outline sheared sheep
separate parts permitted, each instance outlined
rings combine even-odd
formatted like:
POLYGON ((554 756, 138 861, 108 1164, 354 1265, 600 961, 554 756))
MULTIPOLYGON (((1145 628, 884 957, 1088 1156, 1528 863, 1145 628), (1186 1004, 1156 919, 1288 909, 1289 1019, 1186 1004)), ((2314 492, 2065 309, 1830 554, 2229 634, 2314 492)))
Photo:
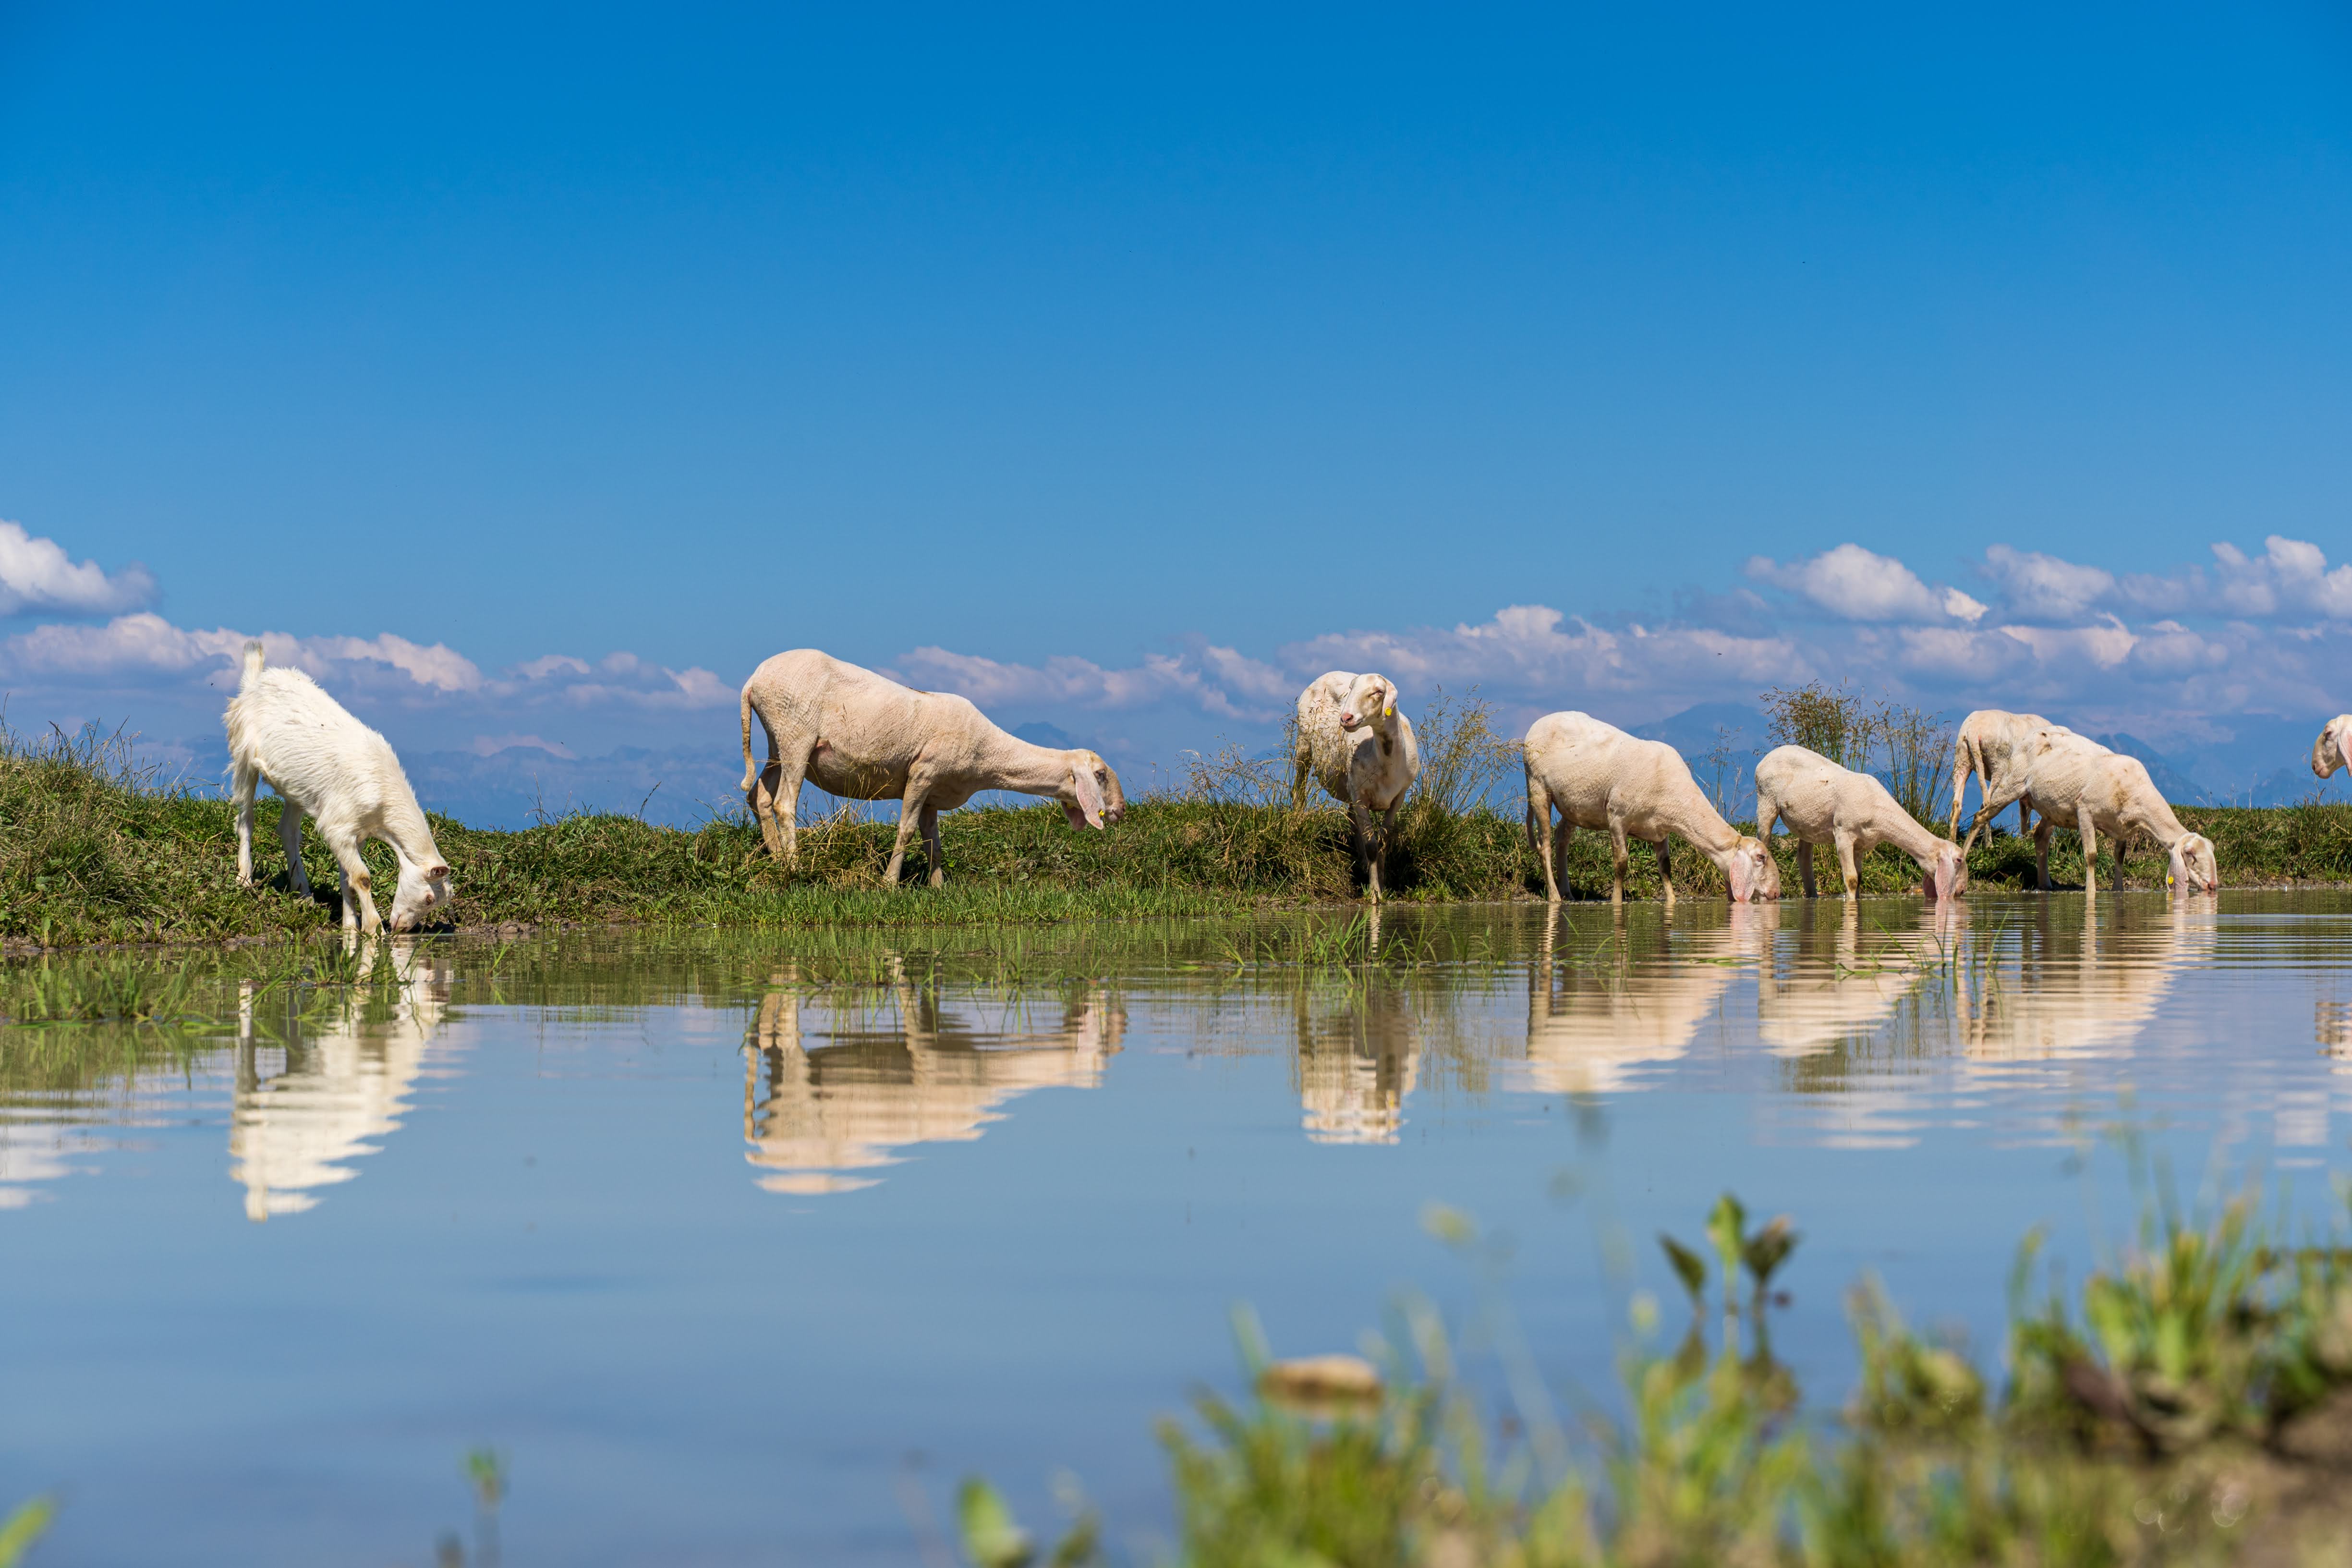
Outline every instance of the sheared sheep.
POLYGON ((898 881, 910 833, 919 825, 930 861, 930 886, 943 886, 945 871, 937 823, 939 812, 958 807, 983 790, 1004 790, 1049 797, 1060 803, 1072 826, 1099 828, 1124 817, 1124 798, 1115 772, 1091 749, 1051 749, 1021 740, 994 724, 961 695, 918 691, 813 648, 779 653, 758 667, 741 689, 740 714, 746 800, 772 853, 789 868, 797 861, 797 802, 804 779, 837 796, 860 800, 899 799, 902 812, 885 880, 898 881), (770 742, 764 768, 753 763, 751 723, 756 711, 770 742))
POLYGON ((1641 740, 1581 712, 1567 711, 1541 717, 1528 730, 1525 744, 1528 843, 1543 861, 1549 898, 1559 901, 1559 871, 1574 828, 1606 829, 1612 834, 1613 862, 1612 903, 1622 901, 1630 836, 1655 846, 1666 905, 1675 902, 1667 843, 1668 834, 1679 834, 1724 870, 1734 903, 1780 897, 1779 867, 1763 842, 1735 831, 1706 800, 1680 754, 1664 742, 1641 740), (1555 833, 1549 816, 1556 806, 1561 816, 1555 833))
POLYGON ((2185 828, 2155 785, 2144 763, 2055 726, 2038 731, 2021 769, 2012 757, 2011 777, 1988 802, 1985 816, 2018 798, 2029 798, 2043 819, 2035 830, 2038 887, 2050 890, 2047 860, 2052 834, 2061 825, 2071 826, 2080 834, 2085 866, 2085 891, 2095 892, 2096 835, 2103 830, 2116 839, 2118 875, 2131 838, 2145 836, 2166 852, 2169 860, 2168 882, 2179 890, 2210 893, 2218 890, 2218 867, 2211 841, 2185 828))
POLYGON ((1919 825, 1876 776, 1850 770, 1806 748, 1785 744, 1768 754, 1757 766, 1758 836, 1769 842, 1776 819, 1786 824, 1798 843, 1798 861, 1805 896, 1816 894, 1811 855, 1815 844, 1831 844, 1835 847, 1846 897, 1858 894, 1857 858, 1882 843, 1893 843, 1921 865, 1929 897, 1943 902, 1966 888, 1966 864, 1958 847, 1919 825))

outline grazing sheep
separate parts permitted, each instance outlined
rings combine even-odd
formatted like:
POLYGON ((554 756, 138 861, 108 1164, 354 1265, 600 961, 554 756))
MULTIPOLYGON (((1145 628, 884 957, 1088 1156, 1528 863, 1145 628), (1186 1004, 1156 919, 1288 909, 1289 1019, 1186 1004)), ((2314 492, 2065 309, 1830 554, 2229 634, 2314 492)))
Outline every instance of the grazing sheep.
POLYGON ((1398 805, 1420 773, 1417 743, 1409 719, 1395 710, 1395 686, 1381 675, 1332 671, 1313 681, 1298 697, 1294 807, 1303 805, 1307 779, 1311 775, 1349 813, 1353 849, 1371 900, 1382 898, 1382 869, 1398 805), (1370 817, 1373 812, 1382 816, 1375 847, 1370 817))
POLYGON ((426 911, 453 900, 447 866, 394 751, 382 735, 359 721, 299 669, 264 668, 264 648, 257 640, 246 646, 238 690, 227 704, 225 719, 237 817, 237 875, 240 885, 253 886, 252 839, 254 799, 257 783, 267 781, 281 798, 280 833, 294 891, 310 892, 301 857, 301 825, 306 815, 315 820, 341 870, 343 924, 373 935, 381 926, 361 845, 371 837, 390 845, 399 864, 391 925, 394 932, 415 930, 426 911))
MULTIPOLYGON (((1952 775, 1953 805, 1946 837, 1957 839, 1966 783, 1974 775, 1984 799, 1990 799, 1995 783, 2015 752, 2028 744, 2035 732, 2044 729, 2063 729, 2039 715, 1984 709, 1969 713, 1957 730, 1952 775)), ((2032 828, 2032 810, 2028 802, 2019 800, 2019 835, 2023 837, 2032 828)), ((1980 810, 1963 846, 1964 855, 1991 814, 1980 810)))
POLYGON ((1857 858, 1882 843, 1891 843, 1917 861, 1925 873, 1928 896, 1941 902, 1966 889, 1966 866, 1958 846, 1931 833, 1914 819, 1876 776, 1850 770, 1806 748, 1785 744, 1768 754, 1756 767, 1759 837, 1769 841, 1776 819, 1786 823, 1798 843, 1798 861, 1805 896, 1816 895, 1811 856, 1815 844, 1831 844, 1835 847, 1846 898, 1858 894, 1857 858))
POLYGON ((2326 779, 2352 763, 2352 712, 2330 720, 2322 729, 2314 743, 2311 759, 2312 770, 2318 778, 2326 779))
POLYGON ((1665 904, 1675 902, 1666 838, 1678 833, 1724 870, 1734 903, 1780 897, 1779 870, 1767 845, 1734 830, 1706 800, 1680 754, 1664 742, 1642 740, 1580 712, 1568 711, 1541 717, 1528 730, 1525 743, 1528 843, 1544 862, 1549 898, 1559 902, 1559 870, 1574 828, 1606 829, 1612 834, 1613 857, 1612 903, 1622 902, 1629 836, 1652 843, 1656 848, 1665 904), (1561 816, 1556 833, 1551 829, 1550 813, 1557 806, 1561 816))
POLYGON ((789 868, 796 862, 796 811, 803 780, 840 797, 862 800, 899 799, 902 815, 885 880, 898 882, 910 834, 919 824, 930 858, 930 886, 943 886, 946 876, 937 826, 939 812, 958 807, 982 790, 1005 790, 1054 798, 1073 826, 1097 828, 1124 817, 1124 800, 1117 775, 1097 752, 1086 749, 1056 750, 1024 742, 999 728, 962 696, 915 690, 814 649, 796 649, 774 656, 758 667, 741 690, 740 713, 746 799, 772 853, 789 868), (754 763, 751 735, 755 711, 769 739, 765 767, 754 763))
POLYGON ((2168 855, 2168 883, 2180 890, 2211 893, 2218 890, 2218 868, 2211 841, 2185 828, 2154 784, 2144 763, 2055 726, 2037 731, 2021 768, 2013 764, 2009 783, 1999 786, 1985 808, 1988 815, 2020 798, 2029 798, 2043 819, 2035 830, 2038 888, 2047 892, 2051 887, 2046 865, 2053 831, 2063 822, 2079 831, 2085 864, 2085 891, 2095 892, 2096 833, 2105 831, 2116 839, 2118 878, 2127 847, 2134 837, 2146 837, 2168 855))

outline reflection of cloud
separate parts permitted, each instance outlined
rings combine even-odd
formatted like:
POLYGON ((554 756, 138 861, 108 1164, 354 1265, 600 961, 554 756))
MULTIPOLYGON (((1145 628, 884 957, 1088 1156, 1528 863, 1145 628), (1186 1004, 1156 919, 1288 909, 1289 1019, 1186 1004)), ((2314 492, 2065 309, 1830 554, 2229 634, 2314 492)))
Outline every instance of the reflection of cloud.
MULTIPOLYGON (((343 1014, 322 1029, 300 1028, 278 1047, 256 1041, 254 985, 246 982, 241 1010, 229 1147, 233 1161, 232 1178, 245 1185, 247 1217, 259 1221, 315 1207, 315 1190, 356 1178, 349 1161, 380 1151, 376 1142, 399 1127, 416 1078, 425 1069, 443 1016, 448 976, 415 959, 413 939, 392 939, 388 959, 403 970, 388 1016, 378 999, 357 988, 345 997, 343 1014)), ((373 967, 375 942, 359 948, 362 976, 373 967)))
POLYGON ((1056 1026, 1034 1032, 984 1028, 943 1009, 936 986, 919 986, 901 978, 895 986, 892 1027, 873 1027, 859 1012, 843 1016, 798 988, 796 973, 788 966, 763 999, 751 1033, 744 1093, 746 1159, 767 1173, 758 1184, 770 1192, 803 1194, 850 1191, 874 1184, 874 1178, 857 1173, 892 1164, 908 1144, 976 1140, 1005 1100, 1044 1087, 1096 1087, 1124 1034, 1125 1011, 1100 990, 1068 1003, 1056 1026))

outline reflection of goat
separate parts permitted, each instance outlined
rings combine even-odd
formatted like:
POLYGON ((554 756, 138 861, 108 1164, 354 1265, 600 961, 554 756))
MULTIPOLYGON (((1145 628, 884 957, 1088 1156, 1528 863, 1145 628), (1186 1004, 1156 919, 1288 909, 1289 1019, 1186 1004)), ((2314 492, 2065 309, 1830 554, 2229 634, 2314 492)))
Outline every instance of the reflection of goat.
POLYGON ((1362 992, 1347 994, 1343 1006, 1318 1013, 1307 990, 1299 992, 1297 1012, 1297 1085, 1303 1107, 1303 1125, 1310 1140, 1318 1142, 1396 1143, 1402 1121, 1402 1102, 1415 1087, 1419 1052, 1413 1016, 1395 987, 1376 984, 1362 992))
MULTIPOLYGON (((264 1077, 264 1061, 278 1050, 255 1039, 255 986, 248 981, 241 988, 231 1131, 232 1178, 245 1185, 247 1217, 258 1221, 314 1207, 312 1190, 355 1178, 350 1160, 377 1152, 376 1141, 398 1128, 415 1082, 425 1065, 444 1013, 449 975, 415 960, 410 941, 395 939, 389 956, 400 973, 389 1018, 347 996, 341 1016, 322 1029, 289 1035, 278 1071, 264 1077)), ((363 939, 359 947, 360 974, 366 975, 375 961, 375 942, 363 939)))
POLYGON ((1555 979, 1554 931, 1560 912, 1548 913, 1536 963, 1531 968, 1526 1058, 1514 1087, 1539 1093, 1598 1093, 1636 1087, 1635 1068, 1682 1058, 1703 1022, 1716 1014, 1745 961, 1767 952, 1778 914, 1745 904, 1731 906, 1726 928, 1696 935, 1669 960, 1636 967, 1619 962, 1601 973, 1562 964, 1563 976, 1555 979))
POLYGON ((1030 1089, 1097 1086, 1125 1030, 1125 1011, 1099 989, 1066 1004, 1059 1027, 1031 1034, 982 1029, 945 1014, 935 988, 917 988, 894 962, 897 1028, 824 1027, 789 964, 763 999, 748 1044, 744 1100, 747 1161, 770 1173, 758 1183, 765 1190, 793 1194, 848 1191, 873 1184, 873 1178, 844 1174, 896 1163, 898 1149, 910 1144, 977 1139, 1002 1102, 1030 1089))

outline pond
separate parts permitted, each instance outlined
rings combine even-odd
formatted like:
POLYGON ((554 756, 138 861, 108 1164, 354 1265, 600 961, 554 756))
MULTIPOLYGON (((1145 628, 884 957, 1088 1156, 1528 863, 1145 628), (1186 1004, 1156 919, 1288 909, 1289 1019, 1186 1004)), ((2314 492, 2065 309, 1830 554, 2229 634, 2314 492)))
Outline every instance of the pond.
POLYGON ((1351 1349, 1410 1290, 1466 1327, 1503 1301, 1563 1405, 1611 1402, 1636 1291, 1684 1311, 1654 1237, 1691 1238, 1723 1190, 1800 1227, 1775 1340, 1819 1408, 1834 1408, 1853 1373, 1843 1294, 1874 1272, 1915 1321, 1958 1325, 1986 1356, 1998 1348, 2010 1263, 2034 1226, 2074 1279, 2130 1228, 2151 1186, 2209 1202, 2250 1180, 2315 1221, 2330 1212, 2352 1096, 2352 896, 2238 891, 2203 900, 2132 893, 1969 898, 1944 915, 1910 900, 1764 906, 1495 906, 1149 926, 883 933, 567 932, 512 944, 434 937, 364 950, 34 961, 0 973, 14 1018, 145 1010, 155 1019, 0 1026, 0 1504, 54 1489, 66 1505, 40 1563, 429 1563, 441 1533, 476 1528, 461 1458, 494 1447, 511 1481, 499 1523, 509 1563, 919 1563, 961 1475, 986 1472, 1034 1520, 1053 1518, 1057 1476, 1073 1475, 1128 1545, 1166 1527, 1168 1501, 1151 1423, 1201 1386, 1236 1387, 1233 1310, 1246 1302, 1280 1353, 1351 1349), (1470 1215, 1485 1239, 1465 1252, 1432 1237, 1431 1204, 1470 1215))

